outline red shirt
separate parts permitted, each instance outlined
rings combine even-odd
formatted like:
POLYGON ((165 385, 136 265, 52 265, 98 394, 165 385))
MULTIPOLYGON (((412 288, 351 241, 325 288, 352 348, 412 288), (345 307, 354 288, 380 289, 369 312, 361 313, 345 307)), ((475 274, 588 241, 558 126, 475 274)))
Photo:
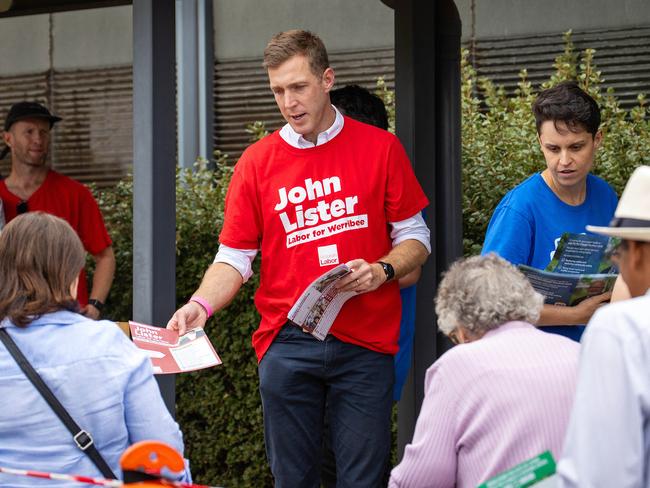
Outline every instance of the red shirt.
MULTIPOLYGON (((82 184, 50 169, 42 185, 35 191, 27 201, 27 211, 42 211, 59 217, 67 221, 77 233, 84 247, 89 254, 96 255, 112 244, 111 240, 106 230, 100 210, 90 191, 82 184)), ((17 216, 17 206, 22 200, 8 190, 4 180, 0 180, 0 197, 3 203, 6 221, 10 221, 17 216)), ((81 271, 78 291, 78 300, 83 307, 88 303, 88 289, 85 271, 81 271)))
MULTIPOLYGON (((428 203, 403 148, 396 137, 386 131, 346 118, 343 130, 331 141, 313 148, 297 149, 286 143, 276 132, 248 148, 237 163, 227 195, 224 223, 220 238, 221 244, 238 249, 261 249, 262 259, 260 284, 254 300, 262 318, 259 328, 253 333, 253 345, 260 360, 287 319, 288 312, 305 288, 316 278, 337 264, 361 257, 371 263, 387 254, 392 247, 389 224, 411 217, 421 211, 428 203)), ((399 285, 394 280, 373 292, 359 295, 347 301, 334 323, 330 332, 340 340, 391 355, 397 351, 400 315, 399 285)))

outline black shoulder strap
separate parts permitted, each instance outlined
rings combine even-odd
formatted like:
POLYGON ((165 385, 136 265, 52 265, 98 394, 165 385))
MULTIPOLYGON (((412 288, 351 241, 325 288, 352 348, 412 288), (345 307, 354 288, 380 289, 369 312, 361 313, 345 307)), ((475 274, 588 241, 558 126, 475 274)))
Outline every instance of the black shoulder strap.
POLYGON ((105 478, 117 479, 115 475, 94 445, 93 440, 90 434, 79 427, 53 393, 34 369, 15 343, 8 333, 5 328, 0 327, 0 339, 18 364, 21 369, 43 397, 54 412, 59 418, 72 435, 75 443, 91 460, 100 471, 105 478))

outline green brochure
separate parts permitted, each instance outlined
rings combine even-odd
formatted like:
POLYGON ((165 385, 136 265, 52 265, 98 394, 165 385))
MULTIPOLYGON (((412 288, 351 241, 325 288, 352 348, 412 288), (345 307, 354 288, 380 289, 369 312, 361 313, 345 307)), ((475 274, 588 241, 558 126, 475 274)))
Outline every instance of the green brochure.
POLYGON ((547 451, 518 465, 513 468, 494 477, 477 487, 478 488, 525 488, 533 485, 555 474, 556 464, 550 451, 547 451))

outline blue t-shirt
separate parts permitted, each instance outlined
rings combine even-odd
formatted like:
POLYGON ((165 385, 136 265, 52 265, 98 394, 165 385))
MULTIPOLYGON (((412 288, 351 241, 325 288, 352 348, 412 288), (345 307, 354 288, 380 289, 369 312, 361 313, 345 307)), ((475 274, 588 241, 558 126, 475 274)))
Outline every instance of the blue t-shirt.
POLYGON ((416 284, 400 290, 401 301, 402 305, 400 329, 400 335, 398 341, 398 351, 394 357, 394 363, 395 377, 393 397, 394 401, 399 401, 401 397, 401 393, 407 377, 411 364, 411 360, 415 327, 416 288, 416 284))
MULTIPOLYGON (((616 193, 604 180, 591 174, 587 175, 585 200, 581 205, 573 206, 561 201, 545 182, 540 173, 536 173, 507 193, 498 205, 493 214, 486 233, 482 254, 494 252, 515 265, 524 264, 543 270, 549 263, 563 232, 586 233, 586 225, 607 226, 612 218, 618 201, 616 193)), ((582 334, 584 327, 566 326, 568 327, 547 327, 544 329, 578 340, 582 334)))

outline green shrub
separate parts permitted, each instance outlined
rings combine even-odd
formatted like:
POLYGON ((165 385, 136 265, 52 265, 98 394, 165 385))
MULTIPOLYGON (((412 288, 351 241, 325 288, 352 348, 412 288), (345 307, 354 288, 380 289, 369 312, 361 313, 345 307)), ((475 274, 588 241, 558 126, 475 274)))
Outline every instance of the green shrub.
MULTIPOLYGON (((258 282, 255 276, 244 286, 232 304, 208 323, 207 330, 224 362, 221 367, 177 376, 177 417, 185 436, 187 450, 196 482, 242 487, 273 486, 264 451, 261 405, 258 392, 257 365, 250 337, 260 320, 253 306, 253 295, 258 282)), ((479 253, 488 221, 494 208, 505 193, 531 174, 544 168, 544 159, 538 147, 531 105, 536 93, 523 70, 517 90, 513 94, 483 78, 479 79, 469 63, 467 52, 463 52, 462 71, 462 133, 464 244, 466 254, 479 253)), ((231 171, 223 163, 227 155, 216 152, 217 172, 208 169, 205 161, 200 161, 195 172, 180 169, 177 175, 177 305, 184 303, 198 285, 205 270, 213 260, 222 221, 225 192, 231 171)), ((555 60, 555 73, 545 86, 574 77, 594 95, 602 106, 604 141, 597 157, 595 172, 605 178, 620 193, 631 171, 640 164, 650 164, 650 125, 645 97, 639 95, 639 106, 629 111, 621 109, 612 91, 601 92, 601 74, 593 64, 594 50, 587 50, 578 57, 567 32, 565 52, 555 60)), ((116 279, 107 303, 107 316, 122 320, 130 318, 132 307, 132 181, 128 179, 97 195, 113 240, 117 261, 116 279)), ((377 92, 387 103, 391 120, 394 125, 394 93, 379 79, 377 92)), ((267 134, 263 124, 253 123, 246 128, 253 141, 267 134)))

